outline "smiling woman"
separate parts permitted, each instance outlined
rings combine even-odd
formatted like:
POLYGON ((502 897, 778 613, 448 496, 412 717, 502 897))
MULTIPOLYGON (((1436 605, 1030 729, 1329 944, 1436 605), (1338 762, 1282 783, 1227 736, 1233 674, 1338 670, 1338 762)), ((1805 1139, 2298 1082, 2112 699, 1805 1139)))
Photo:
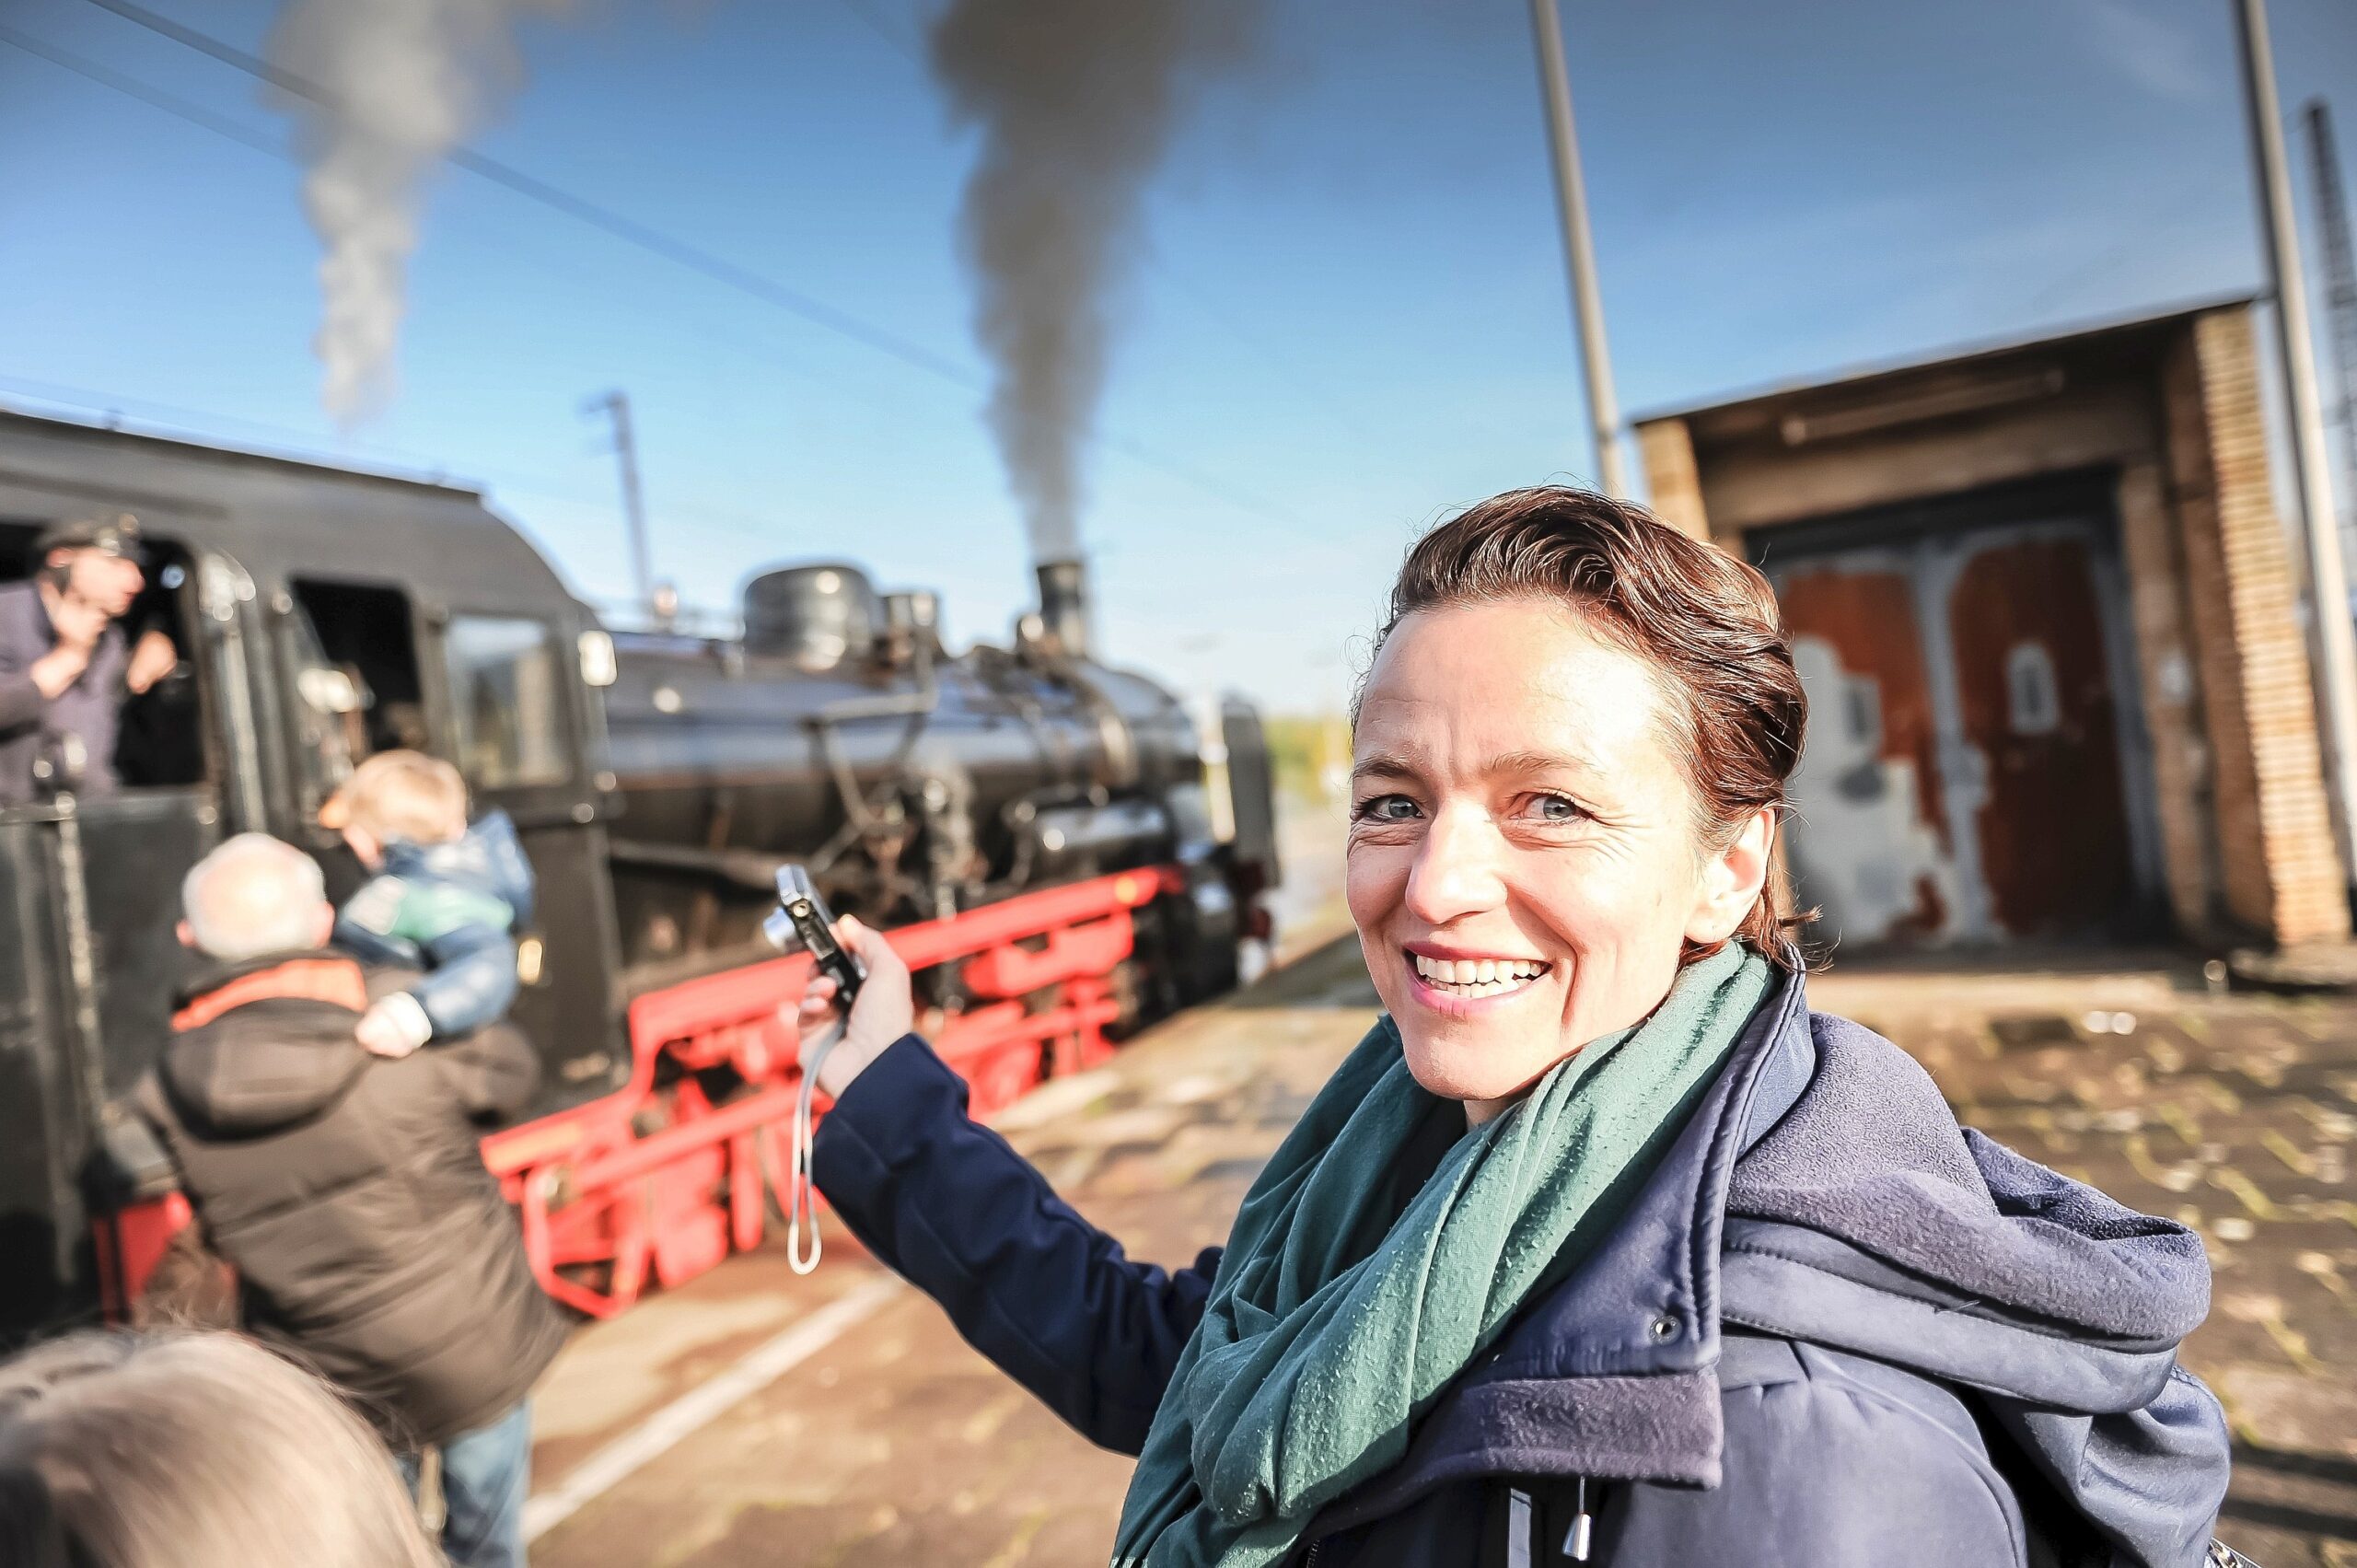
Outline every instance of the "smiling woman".
POLYGON ((1503 495, 1426 537, 1409 555, 1358 708, 1347 889, 1371 974, 1402 1033, 1418 1081, 1485 1120, 1581 1045, 1640 1020, 1663 998, 1679 967, 1740 934, 1772 964, 1800 967, 1768 870, 1785 782, 1798 761, 1806 703, 1766 581, 1747 565, 1662 527, 1642 513, 1543 490, 1503 495))
POLYGON ((1174 1565, 1608 1562, 1631 1568, 1726 1562, 2184 1565, 2201 1562, 2226 1481, 2228 1446, 2217 1401, 2175 1365, 2176 1344, 2206 1313, 2209 1271, 2200 1240, 1959 1129, 1925 1073, 1887 1040, 1806 1007, 1803 964, 1770 872, 1786 782, 1798 762, 1806 709, 1772 593, 1756 572, 1620 502, 1546 488, 1500 495, 1436 528, 1410 552, 1356 712, 1348 900, 1385 1014, 1312 1103, 1248 1194, 1226 1245, 1175 1273, 1131 1262, 999 1140, 965 1120, 962 1086, 911 1033, 907 975, 884 942, 845 923, 870 976, 819 1078, 837 1104, 817 1137, 817 1182, 869 1248, 937 1298, 973 1344, 1098 1443, 1138 1455, 1114 1561, 1174 1565))

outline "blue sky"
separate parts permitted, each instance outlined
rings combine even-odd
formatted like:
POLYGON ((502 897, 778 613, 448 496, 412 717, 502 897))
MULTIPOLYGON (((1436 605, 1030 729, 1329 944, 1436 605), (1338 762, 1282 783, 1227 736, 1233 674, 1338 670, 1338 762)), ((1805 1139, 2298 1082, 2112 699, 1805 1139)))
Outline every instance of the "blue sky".
MULTIPOLYGON (((942 588, 953 638, 999 635, 1028 591, 1023 531, 983 424, 953 220, 972 141, 948 125, 917 57, 928 0, 583 0, 522 31, 528 80, 477 146, 934 349, 970 372, 970 386, 931 377, 453 172, 431 190, 390 408, 347 437, 319 404, 317 254, 290 165, 0 46, 0 397, 36 406, 93 403, 178 430, 478 479, 588 596, 628 591, 611 464, 578 404, 614 385, 635 401, 658 565, 694 601, 723 605, 755 563, 822 554, 864 560, 881 582, 942 588)), ((1168 462, 1095 451, 1083 534, 1098 562, 1100 630, 1112 657, 1297 709, 1338 703, 1405 541, 1452 505, 1590 465, 1524 6, 1510 0, 1274 0, 1259 53, 1199 102, 1148 199, 1151 255, 1125 298, 1103 424, 1168 462)), ((1984 0, 1974 6, 1851 0, 1776 8, 1721 0, 1634 7, 1569 0, 1563 11, 1621 401, 1633 410, 2255 286, 2258 261, 2228 0, 1984 0)), ((287 128, 247 77, 77 0, 0 0, 6 22, 282 141, 287 128)), ((2283 100, 2334 99, 2345 165, 2357 165, 2357 8, 2344 0, 2272 0, 2283 100)), ((150 0, 168 15, 258 51, 273 0, 150 0)))

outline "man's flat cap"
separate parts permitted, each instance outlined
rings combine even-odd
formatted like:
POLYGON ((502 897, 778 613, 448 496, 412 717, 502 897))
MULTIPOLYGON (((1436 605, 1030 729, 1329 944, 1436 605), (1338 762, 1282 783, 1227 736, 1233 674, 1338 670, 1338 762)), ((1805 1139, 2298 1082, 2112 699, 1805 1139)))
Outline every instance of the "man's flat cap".
POLYGON ((126 512, 76 516, 53 524, 41 534, 35 547, 37 557, 44 559, 55 550, 95 550, 119 557, 137 557, 141 543, 141 530, 137 517, 126 512))

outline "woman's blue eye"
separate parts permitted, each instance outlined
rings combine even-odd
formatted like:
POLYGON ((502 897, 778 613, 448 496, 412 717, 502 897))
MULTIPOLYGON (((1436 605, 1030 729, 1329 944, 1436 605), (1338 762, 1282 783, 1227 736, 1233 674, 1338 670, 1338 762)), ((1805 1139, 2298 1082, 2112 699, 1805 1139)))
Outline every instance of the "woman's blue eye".
POLYGON ((1368 798, 1358 805, 1353 814, 1361 820, 1378 822, 1396 822, 1412 820, 1418 810, 1414 801, 1403 795, 1387 795, 1368 798))
POLYGON ((1579 819, 1585 814, 1573 802, 1561 796, 1544 795, 1534 797, 1533 811, 1543 820, 1554 822, 1568 822, 1579 819))

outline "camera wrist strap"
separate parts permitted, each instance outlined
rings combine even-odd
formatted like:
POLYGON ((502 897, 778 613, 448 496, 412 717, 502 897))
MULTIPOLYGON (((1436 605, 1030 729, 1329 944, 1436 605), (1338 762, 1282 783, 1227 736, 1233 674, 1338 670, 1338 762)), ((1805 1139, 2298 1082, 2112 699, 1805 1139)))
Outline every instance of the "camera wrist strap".
POLYGON ((810 1049, 803 1062, 792 1127, 787 1193, 788 1265, 798 1275, 808 1275, 819 1263, 822 1248, 816 1210, 818 1198, 811 1174, 813 1145, 813 1102, 820 1064, 843 1038, 846 1030, 840 1023, 831 1025, 828 1035, 810 1049), (807 1223, 809 1238, 807 1257, 802 1251, 802 1233, 807 1223))

